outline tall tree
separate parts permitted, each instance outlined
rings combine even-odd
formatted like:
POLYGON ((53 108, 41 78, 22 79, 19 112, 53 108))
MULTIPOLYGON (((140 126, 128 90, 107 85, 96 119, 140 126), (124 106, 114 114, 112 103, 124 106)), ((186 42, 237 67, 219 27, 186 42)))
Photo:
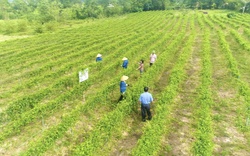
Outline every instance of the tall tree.
POLYGON ((61 5, 62 4, 64 8, 68 8, 71 7, 75 4, 80 4, 84 2, 81 0, 60 0, 61 5))
POLYGON ((77 11, 77 14, 78 18, 86 18, 91 17, 98 18, 103 15, 103 7, 99 4, 98 4, 97 0, 86 0, 85 2, 84 0, 84 5, 81 11, 77 11))
POLYGON ((51 21, 55 19, 52 13, 52 9, 49 7, 51 6, 48 0, 40 0, 38 4, 37 11, 38 14, 37 19, 43 24, 47 22, 51 21))
POLYGON ((8 2, 8 0, 0 0, 0 19, 9 19, 9 16, 10 6, 8 2))
POLYGON ((250 3, 250 0, 240 0, 242 1, 244 6, 242 8, 242 13, 245 13, 245 11, 247 8, 247 4, 250 3))
POLYGON ((12 8, 14 13, 16 16, 16 18, 20 18, 29 13, 30 13, 31 10, 28 5, 27 1, 21 0, 13 0, 10 4, 12 8))

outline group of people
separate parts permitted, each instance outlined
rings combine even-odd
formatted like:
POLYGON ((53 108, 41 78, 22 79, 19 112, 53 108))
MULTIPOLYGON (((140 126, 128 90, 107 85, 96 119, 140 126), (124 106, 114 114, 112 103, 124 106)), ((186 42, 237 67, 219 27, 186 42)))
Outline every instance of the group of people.
MULTIPOLYGON (((139 104, 141 105, 141 109, 142 121, 145 122, 146 120, 146 116, 148 116, 147 120, 151 120, 152 117, 150 109, 150 105, 153 101, 153 99, 152 95, 148 92, 149 88, 148 87, 144 87, 144 93, 141 94, 139 98, 139 104)), ((118 101, 119 102, 124 99, 124 97, 126 90, 127 86, 129 86, 126 82, 126 80, 130 77, 123 75, 120 80, 120 93, 121 93, 120 97, 118 101)), ((155 51, 151 51, 153 52, 150 55, 150 66, 152 66, 155 62, 157 58, 157 56, 155 53, 155 51)), ((135 70, 139 70, 141 75, 144 71, 144 60, 140 60, 139 65, 139 67, 135 70)), ((121 65, 123 69, 127 69, 128 67, 128 58, 125 57, 123 58, 122 59, 123 62, 122 65, 121 65)), ((100 54, 99 53, 96 57, 96 62, 98 62, 102 61, 102 55, 100 54)))
MULTIPOLYGON (((156 60, 157 58, 157 54, 156 56, 155 51, 152 51, 151 55, 150 56, 150 66, 152 66, 156 60)), ((138 66, 137 70, 140 70, 141 75, 142 74, 144 70, 144 60, 140 60, 139 64, 139 68, 138 66)), ((122 59, 123 62, 121 66, 123 67, 121 68, 127 69, 128 67, 128 58, 124 57, 122 59)), ((96 58, 96 62, 101 62, 102 60, 102 56, 101 54, 97 54, 96 58)))
MULTIPOLYGON (((151 120, 152 117, 150 109, 150 105, 153 101, 153 97, 151 93, 148 92, 149 88, 148 87, 144 87, 144 93, 141 94, 138 101, 141 107, 141 111, 142 119, 143 122, 146 122, 146 116, 148 116, 147 120, 151 120)), ((121 97, 120 95, 119 101, 120 101, 124 98, 125 90, 126 92, 126 87, 129 86, 126 82, 126 81, 128 78, 128 76, 125 76, 125 75, 121 77, 120 85, 120 89, 121 97)))

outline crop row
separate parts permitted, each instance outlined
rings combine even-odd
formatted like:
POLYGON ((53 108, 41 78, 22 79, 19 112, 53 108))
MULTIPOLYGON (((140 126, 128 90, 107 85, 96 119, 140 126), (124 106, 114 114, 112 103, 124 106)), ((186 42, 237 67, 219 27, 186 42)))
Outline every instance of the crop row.
MULTIPOLYGON (((60 84, 70 80, 71 82, 70 78, 69 78, 65 80, 65 75, 62 80, 62 78, 59 78, 70 70, 75 66, 81 66, 81 60, 78 60, 77 63, 79 64, 74 64, 70 63, 62 68, 62 69, 57 72, 56 72, 52 74, 49 73, 43 77, 42 76, 32 79, 26 83, 21 86, 16 87, 18 88, 13 88, 16 90, 13 90, 14 92, 23 88, 28 87, 30 88, 32 85, 36 85, 40 83, 43 83, 44 85, 45 78, 52 78, 53 82, 54 81, 56 82, 51 86, 55 86, 51 88, 53 88, 58 90, 58 87, 60 84), (57 81, 56 77, 61 79, 57 81)), ((36 99, 36 95, 43 95, 42 92, 38 92, 34 94, 30 96, 31 95, 26 96, 29 98, 23 97, 21 98, 23 99, 17 100, 16 102, 12 102, 17 104, 20 103, 21 105, 22 101, 26 101, 26 99, 36 99), (31 97, 33 96, 34 98, 31 97)), ((70 77, 75 79, 75 76, 76 75, 71 75, 70 77)), ((47 92, 45 88, 44 92, 47 92)), ((92 63, 92 67, 94 64, 95 63, 92 63)), ((48 90, 48 86, 46 86, 47 88, 48 90)), ((10 91, 9 95, 11 93, 10 91)), ((28 100, 30 101, 29 103, 32 101, 28 100)), ((77 80, 73 80, 75 81, 77 80)), ((40 89, 41 91, 41 88, 40 89)))
POLYGON ((232 29, 231 31, 230 31, 233 36, 234 36, 236 40, 242 47, 248 51, 250 51, 250 45, 247 41, 243 39, 241 35, 239 35, 239 33, 232 29))
MULTIPOLYGON (((63 75, 61 74, 68 73, 66 72, 75 66, 81 66, 81 65, 83 61, 81 60, 85 58, 87 60, 92 59, 90 58, 95 56, 92 56, 97 54, 94 54, 86 55, 86 57, 81 58, 81 53, 77 53, 73 55, 75 58, 70 57, 67 57, 63 59, 52 64, 50 63, 43 66, 45 67, 41 67, 41 70, 36 70, 36 74, 33 73, 32 75, 38 75, 36 76, 25 83, 23 84, 22 82, 22 86, 18 86, 13 88, 13 90, 8 93, 9 92, 5 92, 5 94, 12 94, 21 89, 28 87, 30 88, 33 85, 37 85, 35 84, 43 82, 47 79, 45 78, 53 78, 53 82, 56 79, 54 78, 59 77, 63 75), (47 68, 51 68, 59 63, 67 62, 66 60, 74 59, 75 60, 76 57, 77 59, 77 61, 76 61, 72 64, 71 62, 66 63, 66 64, 64 63, 64 66, 61 67, 63 68, 55 72, 54 69, 52 75, 50 72, 52 72, 51 70, 50 70, 45 73, 43 72, 46 71, 47 68), (44 76, 40 74, 45 74, 44 76), (46 73, 49 73, 47 74, 46 73)), ((118 42, 114 42, 111 46, 115 46, 121 44, 121 43, 125 43, 128 38, 124 38, 118 42)), ((134 42, 135 41, 140 41, 137 39, 137 36, 128 37, 134 42)), ((85 67, 86 66, 89 64, 85 63, 85 67)), ((94 64, 92 60, 92 62, 92 67, 94 64)), ((104 44, 103 47, 104 48, 105 48, 104 44)), ((146 25, 145 28, 147 28, 146 25)), ((101 48, 100 51, 102 50, 101 48)), ((138 35, 140 35, 139 33, 138 35)), ((91 50, 90 48, 89 50, 91 50)), ((99 52, 98 50, 97 52, 99 52)), ((28 73, 27 75, 29 75, 28 73)))
MULTIPOLYGON (((36 107, 30 111, 21 115, 21 117, 19 120, 15 121, 5 129, 5 134, 4 132, 2 136, 1 134, 1 140, 2 140, 11 134, 20 131, 21 126, 23 126, 32 121, 40 116, 45 116, 43 115, 47 114, 53 110, 54 112, 56 109, 60 109, 62 101, 73 99, 80 96, 85 88, 93 83, 98 79, 94 77, 93 78, 87 81, 86 82, 86 83, 75 86, 72 90, 64 95, 60 96, 53 101, 52 100, 49 104, 38 107, 36 107)), ((138 47, 145 46, 152 42, 157 38, 159 37, 158 34, 147 34, 152 38, 146 42, 142 43, 144 44, 138 44, 137 42, 138 47)), ((100 92, 103 94, 96 94, 99 95, 105 95, 105 93, 109 92, 109 89, 111 89, 116 86, 115 80, 116 82, 117 80, 116 78, 111 85, 109 81, 108 85, 106 82, 106 86, 105 91, 100 92)), ((105 71, 109 71, 111 72, 115 70, 116 69, 111 66, 109 66, 104 70, 103 74, 98 75, 98 77, 102 77, 105 73, 105 71)), ((130 50, 131 59, 132 57, 133 59, 133 51, 136 50, 136 46, 130 50)), ((99 101, 98 97, 94 99, 96 100, 89 103, 94 104, 99 101)))
POLYGON ((246 17, 238 18, 236 17, 240 17, 238 16, 235 17, 237 18, 232 18, 231 21, 235 23, 236 23, 240 26, 244 26, 246 28, 250 28, 249 21, 246 17))
MULTIPOLYGON (((92 45, 101 41, 104 41, 109 38, 101 38, 97 40, 95 37, 98 33, 94 32, 91 34, 96 34, 96 35, 92 35, 93 37, 89 38, 85 38, 85 34, 81 37, 75 37, 73 34, 72 37, 66 37, 67 38, 63 39, 64 38, 63 36, 59 36, 62 38, 61 40, 58 38, 58 43, 55 43, 54 46, 47 46, 43 44, 37 45, 37 47, 42 46, 42 48, 37 50, 30 48, 27 49, 22 52, 21 55, 16 54, 13 58, 8 58, 8 60, 14 59, 13 60, 13 61, 6 62, 13 66, 13 63, 15 63, 18 56, 19 61, 16 63, 22 63, 22 61, 27 61, 27 59, 32 59, 32 58, 37 56, 37 54, 38 52, 40 56, 49 56, 45 58, 50 58, 50 55, 51 57, 54 52, 55 54, 59 53, 53 50, 58 48, 62 49, 63 48, 68 49, 72 47, 73 48, 72 46, 75 46, 78 41, 80 46, 81 45, 82 48, 86 48, 85 44, 80 44, 83 43, 92 41, 92 45), (64 42, 65 43, 59 43, 63 40, 64 42), (40 53, 41 49, 44 52, 40 53), (21 56, 24 55, 24 57, 21 56)), ((110 32, 106 35, 104 35, 110 38, 108 39, 115 39, 115 37, 119 37, 120 32, 124 32, 123 28, 124 29, 128 30, 134 29, 133 24, 129 28, 123 27, 119 28, 110 30, 110 32)), ((152 16, 148 16, 151 17, 146 21, 150 22, 150 20, 152 20, 152 16)), ((141 24, 145 23, 145 18, 142 22, 141 20, 141 24)), ((77 32, 80 34, 81 34, 81 32, 77 32)), ((91 32, 87 33, 90 34, 91 32)), ((76 31, 75 34, 77 34, 76 31)))
MULTIPOLYGON (((236 30, 232 29, 231 28, 230 32, 235 38, 238 43, 245 49, 249 51, 250 51, 250 46, 247 42, 242 36, 242 35, 239 34, 236 30)), ((216 16, 214 16, 217 20, 223 23, 227 23, 234 27, 235 28, 237 29, 241 26, 239 25, 234 22, 229 21, 228 19, 222 18, 222 16, 220 16, 220 18, 216 16)), ((227 28, 230 29, 230 28, 231 27, 227 28)))
MULTIPOLYGON (((227 63, 229 63, 229 67, 231 70, 232 76, 236 78, 239 78, 240 76, 239 69, 238 71, 237 63, 233 56, 231 52, 230 47, 227 43, 226 38, 225 40, 224 33, 219 29, 216 30, 218 35, 221 47, 223 51, 224 52, 226 53, 226 57, 229 62, 227 63)), ((217 22, 215 21, 214 21, 215 23, 217 22)))
POLYGON ((240 96, 244 97, 244 104, 245 104, 244 108, 245 109, 240 111, 237 117, 236 125, 243 131, 249 131, 249 125, 247 125, 247 120, 249 119, 250 115, 250 110, 249 112, 250 104, 250 91, 249 84, 240 79, 240 75, 241 75, 239 70, 238 67, 238 63, 235 58, 234 58, 231 50, 229 45, 226 40, 221 30, 217 29, 217 33, 219 34, 219 39, 221 47, 228 61, 229 68, 233 76, 237 81, 238 82, 236 87, 237 89, 238 87, 240 96))
MULTIPOLYGON (((61 60, 54 63, 48 63, 43 66, 38 70, 36 70, 29 74, 30 73, 24 73, 23 75, 26 77, 34 76, 36 77, 32 79, 27 82, 29 88, 33 85, 40 82, 38 79, 45 81, 46 76, 42 76, 41 73, 44 74, 44 71, 49 70, 47 71, 54 72, 51 74, 47 72, 46 71, 48 77, 53 77, 51 76, 56 75, 61 76, 57 74, 59 73, 64 75, 64 71, 58 70, 60 71, 56 72, 55 71, 53 68, 54 65, 55 67, 58 63, 69 62, 65 60, 79 59, 78 64, 82 64, 81 59, 90 60, 91 60, 96 56, 93 56, 97 54, 91 53, 88 55, 83 56, 85 57, 81 57, 82 54, 79 51, 78 53, 74 53, 70 56, 72 57, 68 57, 61 59, 61 60), (35 82, 37 83, 32 83, 35 82), (35 76, 36 75, 38 76, 35 76)), ((101 44, 101 45, 98 50, 103 50, 101 47, 105 48, 106 47, 107 49, 113 47, 114 47, 119 43, 115 42, 109 46, 104 46, 110 44, 101 44)), ((62 67, 71 69, 73 65, 72 62, 70 66, 63 65, 65 66, 62 67)), ((22 81, 22 86, 18 86, 17 88, 21 89, 27 86, 25 84, 24 86, 22 81)), ((126 42, 126 38, 125 38, 121 40, 119 44, 126 42), (124 42, 121 42, 122 41, 124 42)), ((95 50, 93 48, 89 48, 88 51, 91 51, 95 50)), ((22 78, 22 75, 18 77, 18 78, 22 78)), ((9 79, 9 80, 13 81, 13 78, 9 79)), ((133 40, 134 37, 133 35, 133 38, 129 38, 133 40)), ((16 89, 14 89, 14 93, 15 91, 16 89)), ((85 65, 87 65, 86 62, 85 65)), ((10 92, 13 93, 13 91, 10 92)), ((140 35, 139 33, 138 36, 140 35)), ((147 28, 146 26, 145 28, 147 28)), ((110 43, 112 43, 111 41, 110 43)), ((100 51, 96 51, 98 52, 100 51)), ((53 78, 55 78, 54 76, 53 78)), ((6 92, 5 93, 6 95, 6 92)))
POLYGON ((228 28, 227 27, 223 22, 218 21, 215 17, 215 15, 212 16, 210 15, 208 16, 211 21, 219 25, 221 28, 222 29, 224 30, 228 28))
MULTIPOLYGON (((24 97, 21 99, 15 102, 14 101, 7 110, 10 117, 13 118, 13 117, 15 118, 20 115, 17 115, 27 110, 28 109, 32 108, 35 104, 39 102, 39 98, 40 99, 44 97, 48 97, 46 95, 54 91, 53 90, 52 88, 54 88, 54 90, 58 90, 59 85, 68 82, 73 81, 69 78, 65 79, 63 76, 63 81, 57 81, 51 88, 51 89, 46 88, 44 91, 40 92, 38 92, 30 96, 24 97), (31 105, 33 106, 30 106, 31 105)), ((142 36, 138 38, 135 35, 132 40, 133 41, 126 45, 126 47, 123 46, 118 49, 124 48, 122 49, 127 49, 132 46, 135 45, 146 36, 142 36)), ((107 62, 109 62, 113 59, 111 58, 116 58, 122 52, 115 52, 115 51, 108 57, 104 59, 108 59, 107 62)), ((111 68, 115 67, 119 61, 115 64, 113 64, 113 66, 111 68)), ((98 72, 99 77, 103 73, 105 73, 105 72, 99 73, 98 72)), ((93 63, 91 64, 95 66, 96 63, 93 63)), ((96 75, 93 75, 93 77, 96 77, 96 75)), ((74 79, 74 81, 77 81, 77 80, 74 79)), ((43 76, 42 79, 44 80, 43 76)), ((74 74, 73 77, 75 77, 74 74)), ((38 81, 37 79, 36 81, 38 81)))
MULTIPOLYGON (((76 39, 75 40, 74 36, 67 38, 67 42, 63 44, 59 44, 59 43, 53 46, 39 50, 27 49, 29 51, 24 51, 25 53, 24 54, 30 54, 35 57, 39 55, 42 59, 34 59, 29 55, 28 56, 31 61, 29 61, 26 59, 16 55, 13 59, 18 63, 23 65, 18 69, 14 68, 15 73, 16 72, 24 69, 29 68, 33 65, 38 65, 36 64, 45 62, 59 60, 56 58, 67 55, 81 52, 83 57, 90 50, 100 49, 103 45, 108 45, 113 42, 122 38, 122 36, 126 36, 130 35, 126 33, 122 35, 118 35, 118 33, 122 30, 120 29, 116 29, 112 31, 114 32, 104 36, 100 37, 98 40, 93 37, 94 38, 88 39, 84 38, 84 36, 76 39), (20 60, 27 61, 26 65, 25 65, 21 62, 16 60, 17 56, 20 60), (85 42, 88 41, 88 43, 84 44, 83 43, 85 42), (91 49, 89 49, 89 46, 91 46, 91 49), (96 45, 93 47, 94 43, 96 45), (47 57, 42 57, 45 56, 47 57)), ((9 61, 9 58, 7 62, 8 63, 10 68, 14 65, 14 61, 9 61)), ((134 27, 130 27, 129 31, 127 32, 131 32, 135 31, 134 27)), ((141 27, 145 22, 146 21, 141 21, 141 27)), ((149 23, 153 19, 148 19, 149 23)), ((92 36, 95 36, 96 32, 95 34, 94 32, 92 36)), ((28 75, 30 74, 25 74, 28 75)))
MULTIPOLYGON (((82 43, 89 41, 88 40, 91 38, 95 38, 99 36, 108 36, 118 29, 108 29, 112 24, 114 28, 118 28, 122 31, 119 32, 122 33, 126 32, 126 30, 131 28, 132 27, 127 27, 137 24, 136 22, 141 22, 147 19, 145 14, 140 14, 139 17, 141 17, 142 21, 140 20, 133 20, 137 17, 129 18, 124 22, 116 22, 119 20, 115 20, 99 21, 100 22, 102 22, 101 27, 98 24, 98 23, 88 26, 81 27, 77 29, 74 29, 64 30, 60 32, 56 35, 52 34, 48 34, 36 36, 34 37, 16 41, 15 46, 10 46, 8 45, 13 43, 13 42, 2 44, 3 52, 7 51, 9 55, 8 56, 12 55, 15 50, 13 51, 8 50, 14 48, 24 50, 27 48, 35 48, 39 46, 37 45, 43 46, 43 48, 48 47, 52 45, 61 43, 65 43, 69 41, 69 38, 82 38, 87 40, 82 43), (96 35, 90 35, 94 33, 95 31, 96 35), (76 34, 75 31, 79 31, 76 34), (34 42, 29 42, 32 41, 34 42), (3 48, 5 47, 6 49, 3 48)), ((1 53, 1 56, 6 55, 5 53, 1 53)))
MULTIPOLYGON (((124 108, 124 107, 123 103, 119 103, 116 110, 108 114, 111 114, 109 115, 105 116, 101 122, 108 122, 109 124, 109 125, 113 123, 114 125, 114 121, 112 122, 111 122, 109 116, 113 119, 118 122, 121 118, 119 117, 124 117, 124 115, 125 115, 131 111, 132 107, 130 106, 129 106, 125 109, 122 109, 123 112, 120 112, 121 108, 121 107, 124 108)), ((166 42, 166 38, 170 38, 169 34, 164 34, 165 37, 162 38, 160 42, 155 44, 153 48, 157 48, 157 46, 163 42, 166 42)), ((40 146, 43 141, 39 141, 40 143, 36 146, 35 147, 37 148, 31 148, 33 152, 38 152, 36 151, 42 146, 40 146), (38 149, 36 150, 34 151, 34 149, 38 149)), ((93 105, 97 104, 95 103, 100 101, 94 101, 92 101, 90 102, 86 102, 85 106, 86 104, 87 106, 91 105, 93 105)), ((53 135, 59 136, 51 132, 51 131, 55 131, 55 129, 51 129, 48 133, 46 138, 51 135, 53 135)), ((60 126, 57 126, 56 129, 59 134, 64 133, 66 132, 64 131, 62 131, 58 132, 60 126)), ((157 76, 156 74, 152 74, 151 70, 149 69, 151 71, 147 71, 148 74, 147 75, 156 76, 157 76)), ((105 92, 101 92, 101 94, 98 93, 98 95, 107 95, 107 94, 106 90, 105 92)), ((102 98, 102 104, 105 100, 105 97, 101 96, 98 98, 102 98)), ((72 116, 76 113, 72 113, 66 118, 72 118, 72 116)), ((49 142, 51 141, 44 138, 43 139, 44 141, 49 142)), ((133 71, 133 69, 131 70, 126 72, 127 74, 133 71)), ((144 76, 139 79, 141 80, 142 78, 143 80, 146 75, 143 75, 144 76)), ((84 109, 86 110, 81 112, 86 112, 88 108, 88 107, 84 109)), ((148 53, 143 54, 146 56, 148 56, 148 53)), ((118 80, 114 80, 114 82, 112 83, 114 83, 118 80)), ((163 62, 166 62, 163 58, 161 59, 165 61, 163 62)), ((105 127, 109 127, 107 124, 105 127)), ((79 113, 78 116, 75 116, 79 118, 79 113)), ((101 143, 102 142, 99 142, 99 146, 101 143)), ((68 125, 66 124, 64 123, 64 125, 68 125)), ((127 101, 129 98, 128 96, 127 101)), ((153 68, 152 70, 154 71, 153 68)), ((134 89, 134 84, 133 87, 134 89)), ((172 32, 171 34, 173 34, 172 32)), ((151 47, 150 49, 152 49, 151 47)), ((156 69, 155 71, 157 71, 156 69)), ((138 84, 137 82, 136 84, 138 84)), ((131 104, 130 102, 129 104, 131 104)))
MULTIPOLYGON (((112 36, 110 35, 109 34, 108 38, 101 38, 100 42, 103 43, 101 44, 99 43, 94 46, 95 47, 96 45, 96 48, 91 47, 91 49, 90 49, 86 47, 85 48, 83 52, 83 50, 80 50, 81 45, 80 45, 75 48, 74 48, 70 51, 67 52, 70 53, 72 51, 79 51, 79 49, 82 54, 83 57, 85 52, 93 51, 95 49, 100 49, 102 46, 107 45, 108 45, 114 41, 119 39, 121 37, 119 37, 120 35, 117 36, 116 32, 114 30, 114 34, 116 34, 112 36), (109 41, 111 42, 106 42, 109 41)), ((92 45, 95 44, 93 43, 97 41, 99 42, 98 40, 93 40, 93 42, 92 42, 88 45, 92 45)), ((25 75, 34 75, 37 73, 29 74, 25 73, 25 75)), ((29 62, 28 66, 32 65, 34 63, 30 64, 29 62)), ((59 52, 59 56, 60 56, 62 52, 59 52)), ((53 64, 48 66, 50 67, 52 66, 53 68, 53 64)), ((141 25, 142 27, 142 23, 143 24, 146 22, 142 22, 141 25)), ((72 57, 70 58, 68 59, 75 59, 72 57)), ((133 26, 131 29, 132 30, 134 30, 133 26)), ((39 61, 40 63, 40 60, 44 60, 43 59, 39 59, 39 61)), ((47 60, 50 57, 46 57, 47 60)), ((48 60, 52 60, 54 59, 50 59, 48 60)), ((74 44, 73 44, 74 46, 76 45, 74 44)), ((65 51, 64 49, 63 53, 65 51)), ((84 49, 84 46, 82 46, 83 47, 84 49)), ((33 59, 36 60, 38 59, 33 59)), ((56 48, 55 50, 57 50, 56 48)))
POLYGON ((212 139, 213 135, 212 128, 212 123, 211 112, 210 108, 213 103, 212 96, 211 86, 212 80, 212 74, 211 53, 211 49, 209 30, 204 25, 204 24, 199 17, 198 23, 199 22, 201 27, 204 32, 203 31, 202 52, 202 60, 201 81, 201 85, 198 90, 199 95, 197 102, 197 108, 196 112, 197 116, 197 130, 195 133, 195 140, 193 148, 195 156, 196 155, 212 155, 213 147, 212 139))
POLYGON ((250 37, 250 29, 244 29, 244 33, 248 36, 249 39, 250 37))
MULTIPOLYGON (((189 34, 189 38, 185 44, 184 43, 183 49, 180 56, 175 64, 170 76, 170 81, 169 79, 168 85, 162 93, 158 101, 157 102, 157 106, 155 115, 152 120, 146 126, 143 130, 143 134, 139 140, 138 141, 136 147, 132 150, 132 155, 140 156, 149 155, 158 155, 161 145, 161 139, 164 133, 168 120, 167 121, 167 116, 170 115, 171 110, 172 106, 171 104, 178 93, 178 89, 180 85, 183 81, 185 77, 185 72, 184 68, 187 61, 191 54, 191 49, 195 36, 195 32, 193 28, 191 32, 191 34, 189 34)), ((192 18, 191 22, 194 22, 194 19, 192 18)), ((191 28, 192 28, 194 27, 192 25, 191 28)))

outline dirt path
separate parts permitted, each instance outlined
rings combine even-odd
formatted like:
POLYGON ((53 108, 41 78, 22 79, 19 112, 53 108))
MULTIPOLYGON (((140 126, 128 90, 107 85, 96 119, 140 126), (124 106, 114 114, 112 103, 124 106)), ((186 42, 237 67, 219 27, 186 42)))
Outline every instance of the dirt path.
MULTIPOLYGON (((213 121, 214 139, 213 137, 214 145, 214 150, 213 155, 224 155, 245 156, 250 155, 249 151, 249 147, 247 144, 247 140, 242 132, 236 127, 237 115, 237 110, 241 107, 242 99, 238 96, 237 89, 237 85, 232 76, 231 77, 231 72, 228 66, 228 61, 225 56, 219 44, 218 36, 216 32, 211 30, 211 40, 213 72, 213 77, 212 81, 213 81, 212 89, 214 93, 213 95, 214 105, 212 108, 213 113, 213 121)), ((218 25, 216 29, 219 29, 218 25)))
POLYGON ((4 41, 18 39, 30 37, 30 35, 16 36, 0 35, 0 42, 4 42, 4 41))
MULTIPOLYGON (((141 116, 140 109, 138 106, 138 111, 132 114, 129 118, 124 121, 125 124, 126 122, 126 127, 125 125, 121 138, 123 138, 112 142, 113 145, 109 145, 111 146, 110 148, 111 152, 110 155, 112 156, 130 155, 132 150, 136 145, 137 142, 140 138, 141 137, 143 128, 147 123, 141 122, 141 116)), ((154 95, 155 98, 154 100, 155 102, 153 103, 157 103, 157 99, 155 96, 156 96, 166 87, 169 77, 169 71, 172 67, 175 64, 173 64, 166 69, 162 74, 158 82, 162 82, 156 84, 155 90, 151 91, 152 95, 154 95)), ((152 115, 153 117, 154 115, 154 107, 156 107, 152 105, 151 109, 152 115)), ((107 148, 107 153, 110 152, 107 148)))
MULTIPOLYGON (((192 131, 193 118, 192 120, 193 113, 192 109, 197 95, 196 89, 199 85, 200 79, 199 75, 200 71, 200 66, 201 61, 200 57, 202 37, 203 36, 199 35, 196 39, 194 45, 197 45, 193 49, 192 55, 186 67, 187 74, 187 78, 185 82, 181 87, 181 91, 174 101, 174 106, 172 114, 171 123, 172 123, 167 133, 170 135, 165 135, 162 141, 163 146, 161 150, 160 155, 191 155, 190 150, 190 146, 193 139, 192 135, 192 131)), ((202 34, 198 32, 198 34, 202 34)))
MULTIPOLYGON (((132 118, 125 121, 126 125, 124 128, 124 133, 123 131, 122 136, 118 136, 116 137, 121 137, 123 139, 118 139, 113 141, 106 153, 110 153, 109 155, 115 156, 117 155, 121 156, 122 155, 131 155, 132 150, 136 145, 142 134, 143 130, 143 127, 148 123, 141 122, 141 116, 140 109, 139 107, 137 113, 132 114, 130 118, 132 118)), ((154 95, 155 99, 155 105, 157 102, 157 95, 161 96, 160 95, 160 94, 166 87, 169 81, 169 77, 171 73, 171 69, 174 67, 176 59, 178 58, 181 52, 183 47, 179 46, 176 51, 177 51, 173 58, 168 58, 169 61, 167 66, 160 76, 159 77, 158 80, 155 80, 156 83, 154 88, 155 89, 150 92, 154 95)), ((152 113, 154 117, 154 111, 155 107, 156 106, 152 105, 152 113)), ((187 35, 185 40, 184 38, 183 41, 187 40, 187 35)))

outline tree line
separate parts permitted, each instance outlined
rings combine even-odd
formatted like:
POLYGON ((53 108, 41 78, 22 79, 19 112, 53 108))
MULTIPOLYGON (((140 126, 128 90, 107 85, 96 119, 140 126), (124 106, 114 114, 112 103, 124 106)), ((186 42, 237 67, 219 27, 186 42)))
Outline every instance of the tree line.
POLYGON ((0 19, 26 19, 30 21, 38 21, 42 23, 42 24, 51 21, 61 21, 71 19, 99 18, 104 17, 108 17, 127 13, 145 11, 156 10, 197 9, 225 9, 236 10, 250 13, 250 0, 184 0, 121 0, 0 0, 0 19))

